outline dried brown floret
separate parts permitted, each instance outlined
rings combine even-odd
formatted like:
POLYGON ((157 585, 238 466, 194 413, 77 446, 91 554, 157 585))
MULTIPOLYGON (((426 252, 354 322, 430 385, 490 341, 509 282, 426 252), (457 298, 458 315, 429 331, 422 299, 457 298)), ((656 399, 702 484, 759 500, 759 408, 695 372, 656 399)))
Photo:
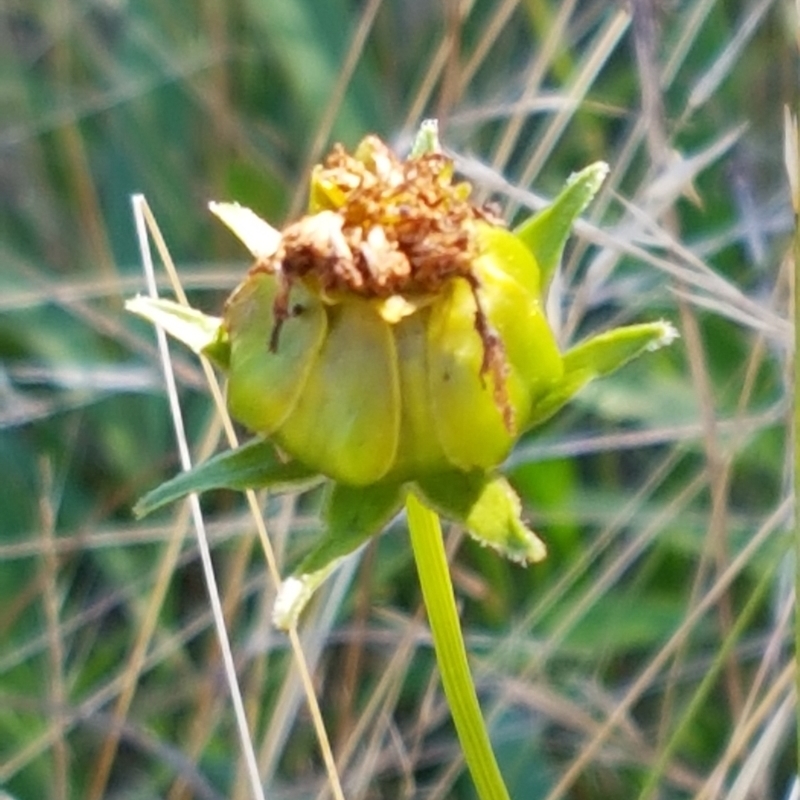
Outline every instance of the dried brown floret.
POLYGON ((385 298, 395 294, 417 295, 437 292, 449 278, 471 275, 471 264, 477 253, 474 231, 475 222, 486 218, 488 213, 468 202, 469 185, 452 182, 453 162, 441 153, 430 153, 403 162, 376 137, 367 137, 353 157, 340 144, 336 146, 313 178, 331 200, 329 210, 307 216, 286 228, 276 253, 257 267, 285 276, 289 280, 308 279, 330 294, 349 292, 368 298, 385 298))

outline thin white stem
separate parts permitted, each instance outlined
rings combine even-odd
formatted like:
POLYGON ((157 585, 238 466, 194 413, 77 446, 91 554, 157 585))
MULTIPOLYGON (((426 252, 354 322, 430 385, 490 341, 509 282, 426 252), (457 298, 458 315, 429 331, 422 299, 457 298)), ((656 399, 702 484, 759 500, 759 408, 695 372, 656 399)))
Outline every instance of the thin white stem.
MULTIPOLYGON (((198 495, 194 492, 188 499, 197 536, 198 545, 212 613, 222 656, 226 679, 228 684, 252 790, 255 800, 264 800, 264 794, 237 676, 229 641, 198 495)), ((157 341, 165 379, 170 409, 175 431, 181 466, 183 470, 191 470, 191 461, 175 379, 165 333, 162 328, 156 326, 157 341)), ((149 294, 155 298, 158 294, 144 213, 145 199, 140 195, 135 195, 132 199, 137 235, 149 294)))

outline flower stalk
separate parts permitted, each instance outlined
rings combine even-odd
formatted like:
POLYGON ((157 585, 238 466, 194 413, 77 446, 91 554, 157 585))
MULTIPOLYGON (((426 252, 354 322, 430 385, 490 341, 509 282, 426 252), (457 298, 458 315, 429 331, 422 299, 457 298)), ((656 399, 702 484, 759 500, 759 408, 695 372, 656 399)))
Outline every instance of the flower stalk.
POLYGON ((445 551, 439 517, 414 495, 410 491, 405 502, 412 549, 431 630, 435 652, 443 687, 468 767, 481 800, 510 800, 495 758, 481 712, 474 684, 470 672, 445 551))

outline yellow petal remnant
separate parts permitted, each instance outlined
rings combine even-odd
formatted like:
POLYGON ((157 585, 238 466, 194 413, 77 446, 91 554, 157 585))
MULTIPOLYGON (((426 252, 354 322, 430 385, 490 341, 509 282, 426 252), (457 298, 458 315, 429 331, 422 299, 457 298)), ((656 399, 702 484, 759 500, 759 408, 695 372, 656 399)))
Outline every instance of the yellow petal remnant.
POLYGON ((246 246, 255 258, 259 259, 272 257, 281 241, 281 233, 259 217, 251 210, 236 203, 226 203, 210 202, 209 208, 246 246))

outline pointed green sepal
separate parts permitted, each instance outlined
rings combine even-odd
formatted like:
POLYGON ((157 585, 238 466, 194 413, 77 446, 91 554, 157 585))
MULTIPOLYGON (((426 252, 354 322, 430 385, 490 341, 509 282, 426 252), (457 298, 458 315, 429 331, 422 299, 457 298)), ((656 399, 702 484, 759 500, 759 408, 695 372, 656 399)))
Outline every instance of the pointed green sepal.
POLYGON ((643 353, 656 350, 673 342, 680 335, 670 323, 663 321, 633 325, 617 328, 590 338, 570 349, 563 355, 564 375, 545 395, 536 401, 527 427, 532 427, 542 422, 554 414, 588 383, 595 379, 609 374, 643 353))
POLYGON ((343 558, 352 553, 371 537, 380 532, 399 510, 405 497, 400 485, 392 483, 378 483, 364 487, 354 487, 341 484, 331 484, 326 501, 324 516, 325 530, 322 537, 289 578, 282 584, 275 602, 273 621, 276 627, 285 630, 296 624, 298 617, 316 590, 333 571, 343 558))
POLYGON ((603 162, 597 162, 570 176, 564 188, 551 204, 518 226, 514 232, 527 246, 533 254, 540 268, 542 290, 544 294, 559 263, 574 220, 579 216, 597 193, 609 170, 608 165, 603 162))
POLYGON ((254 488, 270 488, 277 492, 308 486, 323 479, 319 475, 298 462, 283 460, 270 441, 255 439, 234 450, 229 450, 217 455, 188 471, 180 473, 150 492, 138 501, 133 510, 135 515, 140 518, 169 503, 182 498, 191 493, 223 488, 238 491, 254 488))
POLYGON ((523 563, 541 561, 546 555, 545 545, 522 521, 520 500, 506 479, 501 476, 494 476, 478 471, 467 473, 455 471, 426 477, 417 481, 417 485, 427 503, 440 514, 463 525, 473 538, 483 545, 491 547, 511 560, 523 563))
POLYGON ((657 350, 672 343, 679 335, 676 329, 668 322, 662 320, 657 322, 632 325, 616 328, 590 338, 568 350, 563 356, 565 372, 585 371, 596 377, 607 375, 643 353, 657 350))
POLYGON ((230 347, 220 318, 207 315, 197 309, 163 298, 154 298, 140 295, 126 301, 125 309, 161 327, 171 336, 184 344, 194 352, 208 357, 223 368, 228 366, 230 347))
POLYGON ((299 565, 297 572, 309 572, 319 569, 335 559, 350 553, 369 537, 381 531, 398 512, 404 500, 404 492, 399 484, 383 482, 363 487, 355 487, 343 484, 331 483, 328 490, 323 518, 325 526, 324 536, 299 565))

